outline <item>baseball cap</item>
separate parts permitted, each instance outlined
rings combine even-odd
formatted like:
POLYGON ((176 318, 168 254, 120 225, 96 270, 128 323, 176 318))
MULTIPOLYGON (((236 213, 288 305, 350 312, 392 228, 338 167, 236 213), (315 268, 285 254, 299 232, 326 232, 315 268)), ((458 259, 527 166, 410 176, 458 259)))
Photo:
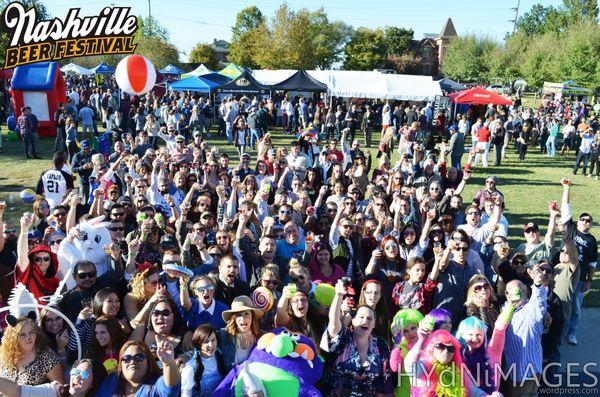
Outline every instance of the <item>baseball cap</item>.
POLYGON ((524 225, 524 231, 526 231, 530 229, 532 229, 537 232, 538 230, 539 232, 539 227, 537 223, 532 221, 531 221, 524 225))
POLYGON ((250 159, 251 156, 249 155, 251 154, 245 153, 243 154, 242 154, 241 158, 243 159, 245 158, 250 159))
POLYGON ((274 149, 269 149, 267 153, 269 154, 267 155, 275 155, 276 153, 274 149))
POLYGON ((90 148, 91 146, 91 144, 89 140, 85 140, 81 142, 81 148, 90 148))
POLYGON ((214 219, 214 215, 209 211, 204 211, 201 215, 200 217, 201 219, 207 216, 213 217, 214 219))
POLYGON ((201 136, 201 132, 199 130, 195 130, 194 132, 193 130, 193 136, 196 137, 201 136))
POLYGON ((180 135, 177 135, 175 139, 176 142, 180 142, 185 141, 185 140, 184 136, 180 135))
POLYGON ((174 235, 170 234, 166 234, 161 238, 160 243, 160 245, 163 249, 174 248, 178 246, 178 243, 174 235))

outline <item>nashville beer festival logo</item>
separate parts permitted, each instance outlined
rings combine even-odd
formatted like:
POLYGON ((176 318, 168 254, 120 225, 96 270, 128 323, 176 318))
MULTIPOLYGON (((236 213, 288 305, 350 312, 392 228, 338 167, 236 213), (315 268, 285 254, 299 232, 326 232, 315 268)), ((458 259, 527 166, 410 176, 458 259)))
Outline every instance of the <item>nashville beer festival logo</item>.
POLYGON ((79 17, 80 8, 73 8, 69 10, 65 19, 54 18, 49 20, 38 21, 36 8, 25 9, 20 2, 12 2, 4 9, 0 22, 2 30, 9 33, 10 39, 6 52, 4 68, 12 68, 20 65, 76 57, 97 55, 120 54, 129 54, 134 52, 136 46, 133 42, 133 35, 138 27, 137 17, 130 14, 131 7, 104 7, 97 16, 79 17))

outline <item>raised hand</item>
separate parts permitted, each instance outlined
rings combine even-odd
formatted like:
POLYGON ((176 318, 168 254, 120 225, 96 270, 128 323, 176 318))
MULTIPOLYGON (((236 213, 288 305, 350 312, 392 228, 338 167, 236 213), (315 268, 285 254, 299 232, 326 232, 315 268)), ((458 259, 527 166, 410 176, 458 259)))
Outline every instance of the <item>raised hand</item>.
POLYGON ((156 334, 155 337, 157 347, 156 354, 159 360, 165 365, 169 365, 173 364, 175 359, 174 352, 174 348, 172 343, 165 339, 163 340, 156 334))

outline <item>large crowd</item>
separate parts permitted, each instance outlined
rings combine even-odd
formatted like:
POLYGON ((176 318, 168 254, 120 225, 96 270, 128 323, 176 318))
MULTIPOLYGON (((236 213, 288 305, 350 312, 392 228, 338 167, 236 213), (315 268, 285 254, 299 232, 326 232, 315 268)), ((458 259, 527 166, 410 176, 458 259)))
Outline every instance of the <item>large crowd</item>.
MULTIPOLYGON (((577 100, 544 98, 539 109, 493 106, 454 114, 449 110, 434 114, 431 104, 411 104, 388 101, 347 102, 341 99, 227 97, 217 103, 192 93, 149 94, 123 98, 110 80, 98 88, 85 79, 68 78, 68 103, 61 104, 55 115, 58 125, 52 165, 40 175, 31 211, 23 214, 18 225, 2 219, 7 204, 0 202, 0 296, 12 308, 3 320, 0 350, 0 393, 10 396, 268 396, 272 382, 258 370, 242 370, 266 351, 281 359, 297 360, 285 371, 298 396, 535 396, 547 368, 560 361, 560 349, 576 344, 583 297, 590 288, 597 262, 598 245, 590 230, 593 220, 591 213, 572 214, 570 179, 557 179, 563 190, 562 197, 547 204, 547 226, 528 219, 522 227, 523 243, 511 249, 506 211, 506 198, 488 160, 493 150, 494 164, 501 164, 512 144, 524 162, 528 151, 539 150, 553 156, 573 150, 578 154, 572 172, 599 176, 600 125, 589 105, 577 100), (484 183, 471 198, 462 194, 474 171, 490 168, 484 183), (224 136, 238 151, 234 162, 223 148, 210 145, 213 136, 224 136), (270 132, 276 128, 289 137, 284 146, 275 146, 270 132), (43 310, 16 307, 29 298, 46 306, 43 310), (99 129, 110 142, 108 151, 98 148, 99 129)), ((34 115, 26 108, 18 121, 27 157, 38 157, 34 115)))

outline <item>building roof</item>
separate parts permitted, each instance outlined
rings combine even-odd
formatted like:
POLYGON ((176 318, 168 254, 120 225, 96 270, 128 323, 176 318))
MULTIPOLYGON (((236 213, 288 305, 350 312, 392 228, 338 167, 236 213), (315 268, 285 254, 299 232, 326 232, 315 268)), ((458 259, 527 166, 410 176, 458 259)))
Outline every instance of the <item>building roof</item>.
POLYGON ((229 52, 228 49, 229 44, 226 40, 221 40, 213 39, 213 43, 209 44, 209 46, 213 48, 215 51, 220 52, 229 52))
POLYGON ((457 33, 454 26, 451 18, 448 18, 445 23, 439 36, 440 37, 456 37, 457 33))

